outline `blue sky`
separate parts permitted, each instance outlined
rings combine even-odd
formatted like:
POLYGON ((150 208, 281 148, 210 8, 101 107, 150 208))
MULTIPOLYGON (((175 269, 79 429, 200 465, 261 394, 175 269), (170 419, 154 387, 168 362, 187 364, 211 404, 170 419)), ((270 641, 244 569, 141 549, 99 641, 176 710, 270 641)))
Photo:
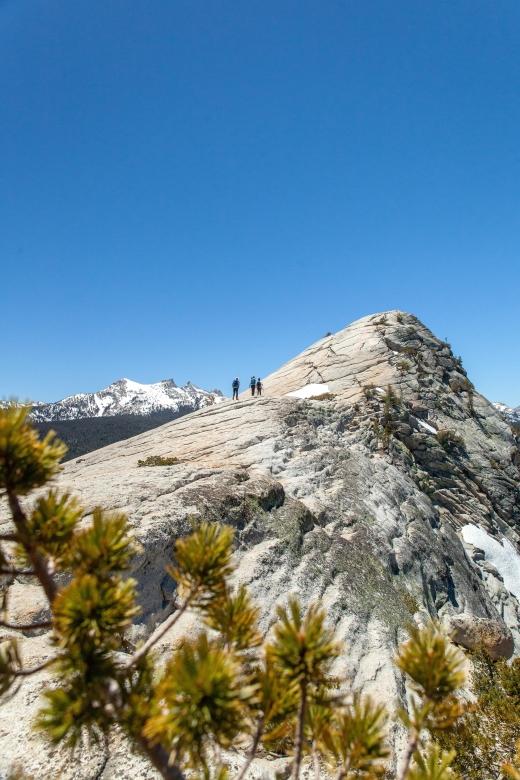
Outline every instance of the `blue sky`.
POLYGON ((395 308, 412 311, 441 338, 447 337, 479 390, 493 400, 520 405, 520 160, 520 5, 511 1, 297 0, 0 0, 0 306, 2 345, 0 396, 55 400, 75 392, 95 391, 124 376, 147 383, 168 377, 229 393, 232 376, 266 375, 313 342, 364 315, 395 308))

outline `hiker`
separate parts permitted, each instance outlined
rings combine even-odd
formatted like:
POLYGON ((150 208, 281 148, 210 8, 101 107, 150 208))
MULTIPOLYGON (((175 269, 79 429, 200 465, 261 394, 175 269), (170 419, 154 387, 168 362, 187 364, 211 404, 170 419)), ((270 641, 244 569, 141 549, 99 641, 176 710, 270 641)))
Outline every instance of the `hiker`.
POLYGON ((234 378, 232 385, 233 393, 233 400, 238 400, 238 392, 240 384, 238 376, 234 378))
POLYGON ((255 394, 256 380, 254 376, 252 376, 250 381, 250 385, 251 391, 252 396, 256 395, 255 394))
POLYGON ((256 383, 256 390, 257 396, 261 396, 262 392, 262 383, 260 378, 257 378, 256 383))

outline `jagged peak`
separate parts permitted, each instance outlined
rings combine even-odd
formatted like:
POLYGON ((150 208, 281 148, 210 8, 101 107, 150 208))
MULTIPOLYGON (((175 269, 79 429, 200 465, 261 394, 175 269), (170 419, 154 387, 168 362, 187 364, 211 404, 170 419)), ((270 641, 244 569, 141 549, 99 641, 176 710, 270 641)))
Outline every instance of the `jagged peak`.
POLYGON ((161 411, 197 410, 209 404, 218 403, 222 398, 222 394, 202 390, 190 382, 180 389, 172 378, 149 384, 138 383, 125 377, 95 393, 77 394, 54 403, 46 403, 40 402, 33 405, 32 418, 40 422, 49 422, 56 420, 78 419, 92 417, 114 416, 120 414, 146 415, 161 411))

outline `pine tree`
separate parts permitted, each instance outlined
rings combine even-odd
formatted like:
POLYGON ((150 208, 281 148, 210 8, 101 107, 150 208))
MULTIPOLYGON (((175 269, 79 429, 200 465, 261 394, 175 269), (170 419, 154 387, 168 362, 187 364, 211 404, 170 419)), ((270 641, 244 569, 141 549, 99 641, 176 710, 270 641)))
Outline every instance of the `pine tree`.
POLYGON ((464 712, 463 704, 456 694, 466 682, 466 661, 461 651, 451 645, 448 638, 438 622, 431 621, 424 631, 409 625, 410 639, 400 646, 395 662, 408 679, 411 693, 411 702, 408 710, 401 706, 398 714, 409 733, 408 745, 399 775, 397 780, 428 778, 442 780, 451 776, 447 770, 456 753, 440 755, 435 746, 425 759, 420 750, 424 738, 428 739, 447 729, 451 729, 464 712), (415 758, 416 766, 410 770, 411 759, 415 758))

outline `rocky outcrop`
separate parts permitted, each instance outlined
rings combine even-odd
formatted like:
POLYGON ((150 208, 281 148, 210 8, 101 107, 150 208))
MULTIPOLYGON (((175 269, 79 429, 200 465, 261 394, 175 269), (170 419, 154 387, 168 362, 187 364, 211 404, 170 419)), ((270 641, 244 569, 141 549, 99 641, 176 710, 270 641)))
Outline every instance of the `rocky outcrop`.
MULTIPOLYGON (((86 505, 126 511, 140 547, 132 575, 138 580, 143 611, 133 627, 132 642, 139 641, 172 612, 174 582, 165 574, 177 538, 189 530, 191 516, 229 523, 235 528, 237 581, 247 583, 262 609, 262 628, 268 631, 275 605, 296 591, 304 603, 321 598, 330 621, 346 645, 336 671, 349 677, 353 685, 379 698, 397 699, 403 696, 403 680, 391 661, 408 621, 425 622, 430 615, 444 621, 458 643, 470 648, 481 640, 495 656, 509 656, 520 648, 518 599, 504 587, 504 578, 460 533, 467 524, 480 526, 496 539, 506 538, 518 550, 520 511, 519 441, 496 409, 474 389, 459 360, 414 317, 401 311, 364 318, 335 335, 325 338, 264 380, 265 397, 222 403, 68 463, 58 482, 81 497, 86 505), (308 384, 327 385, 327 395, 319 401, 286 396, 308 384), (179 462, 167 467, 137 468, 137 461, 150 455, 175 456, 179 462)), ((7 705, 7 716, 20 724, 14 739, 7 721, 0 729, 0 767, 21 759, 37 778, 44 777, 48 754, 35 737, 27 737, 39 690, 45 682, 43 677, 29 681, 7 705)), ((75 766, 63 764, 62 778, 153 777, 153 773, 119 743, 75 766)), ((159 651, 167 653, 180 637, 197 629, 195 618, 187 614, 171 635, 164 636, 159 651)), ((47 635, 24 637, 22 651, 32 658, 47 653, 47 635)), ((25 583, 17 584, 35 616, 40 608, 25 583)), ((253 767, 251 777, 275 770, 266 760, 253 767)))

